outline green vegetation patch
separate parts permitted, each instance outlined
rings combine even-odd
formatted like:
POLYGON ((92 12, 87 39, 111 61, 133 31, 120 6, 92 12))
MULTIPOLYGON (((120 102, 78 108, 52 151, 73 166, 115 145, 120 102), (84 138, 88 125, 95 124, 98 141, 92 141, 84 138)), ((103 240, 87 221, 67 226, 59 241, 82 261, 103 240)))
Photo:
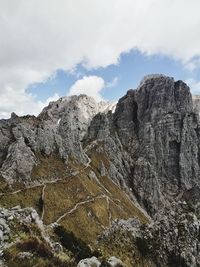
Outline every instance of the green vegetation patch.
POLYGON ((58 236, 61 243, 66 249, 72 252, 77 262, 78 262, 82 259, 94 256, 98 257, 99 255, 100 254, 96 251, 92 252, 89 246, 83 241, 75 236, 74 233, 67 230, 62 226, 59 226, 55 228, 55 232, 57 236, 58 236))

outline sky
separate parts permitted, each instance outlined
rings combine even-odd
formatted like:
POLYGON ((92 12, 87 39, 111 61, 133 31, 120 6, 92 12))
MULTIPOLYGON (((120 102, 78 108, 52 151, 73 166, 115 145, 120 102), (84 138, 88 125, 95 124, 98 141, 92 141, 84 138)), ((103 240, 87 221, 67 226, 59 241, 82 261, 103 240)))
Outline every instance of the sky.
POLYGON ((98 101, 116 101, 125 94, 128 89, 137 88, 140 81, 146 74, 161 73, 173 77, 177 80, 183 80, 189 85, 193 94, 200 94, 200 18, 199 14, 200 0, 53 0, 0 0, 0 118, 9 118, 12 111, 19 115, 32 114, 37 115, 51 101, 56 101, 59 97, 82 93, 92 96, 98 101))

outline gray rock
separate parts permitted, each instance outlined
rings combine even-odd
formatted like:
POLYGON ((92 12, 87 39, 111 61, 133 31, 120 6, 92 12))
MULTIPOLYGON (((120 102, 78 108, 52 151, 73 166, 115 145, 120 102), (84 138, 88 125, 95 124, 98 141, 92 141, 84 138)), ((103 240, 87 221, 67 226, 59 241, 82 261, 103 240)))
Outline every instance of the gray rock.
POLYGON ((143 239, 149 251, 157 265, 158 266, 172 266, 172 264, 179 266, 198 267, 200 263, 200 257, 199 253, 200 239, 199 234, 200 226, 200 222, 199 218, 200 213, 192 212, 191 206, 184 202, 179 201, 178 203, 174 202, 169 206, 159 211, 154 218, 154 222, 150 225, 146 225, 142 233, 143 239))
POLYGON ((32 253, 28 252, 20 252, 19 254, 18 252, 17 258, 22 259, 22 260, 25 259, 31 259, 34 255, 32 253))
POLYGON ((4 239, 3 238, 3 232, 4 231, 0 230, 0 241, 1 243, 4 239))
POLYGON ((106 176, 107 175, 107 171, 105 166, 104 165, 103 161, 100 161, 99 167, 99 171, 101 176, 106 176))
MULTIPOLYGON (((53 246, 42 222, 39 215, 38 214, 33 208, 21 208, 20 206, 16 206, 16 207, 9 209, 4 208, 0 208, 0 250, 3 250, 10 242, 10 238, 13 238, 13 231, 17 230, 15 228, 14 230, 15 224, 13 224, 13 220, 18 223, 20 224, 25 223, 28 225, 33 224, 38 228, 43 239, 51 246, 53 246), (8 218, 12 217, 13 219, 11 220, 8 218)), ((15 238, 17 238, 16 233, 15 234, 15 238)))
POLYGON ((94 171, 90 171, 88 175, 90 179, 98 182, 98 179, 94 171))
POLYGON ((90 257, 92 258, 87 258, 82 260, 78 263, 77 267, 99 267, 101 263, 100 262, 96 257, 90 257))
POLYGON ((31 116, 17 117, 13 113, 10 120, 0 120, 0 174, 10 183, 17 181, 30 182, 30 177, 33 167, 39 162, 38 155, 41 154, 51 155, 56 153, 60 157, 67 163, 69 155, 83 164, 87 164, 88 158, 82 147, 82 140, 86 134, 91 120, 98 112, 106 112, 114 107, 114 106, 109 103, 103 102, 98 103, 92 98, 85 95, 81 95, 62 98, 55 102, 51 102, 41 113, 38 117, 31 116))
POLYGON ((26 181, 29 179, 31 172, 33 168, 36 164, 37 160, 35 156, 30 147, 28 147, 25 143, 23 138, 21 137, 15 142, 10 145, 7 156, 2 166, 1 170, 1 174, 5 179, 8 183, 12 183, 14 179, 15 180, 22 181, 26 181))
POLYGON ((123 265, 122 261, 114 256, 113 256, 108 259, 108 263, 109 263, 111 267, 123 267, 123 265))
POLYGON ((150 214, 154 214, 159 208, 167 204, 174 199, 174 196, 178 195, 199 183, 200 162, 199 159, 200 152, 199 143, 200 133, 198 113, 194 109, 189 87, 182 81, 174 81, 174 79, 163 75, 151 75, 144 78, 136 90, 129 90, 125 96, 121 98, 117 104, 115 112, 100 113, 93 117, 91 121, 87 132, 83 140, 83 143, 96 144, 95 152, 105 156, 108 161, 109 168, 106 170, 102 166, 98 167, 101 175, 107 175, 116 183, 123 188, 130 188, 137 200, 150 214))

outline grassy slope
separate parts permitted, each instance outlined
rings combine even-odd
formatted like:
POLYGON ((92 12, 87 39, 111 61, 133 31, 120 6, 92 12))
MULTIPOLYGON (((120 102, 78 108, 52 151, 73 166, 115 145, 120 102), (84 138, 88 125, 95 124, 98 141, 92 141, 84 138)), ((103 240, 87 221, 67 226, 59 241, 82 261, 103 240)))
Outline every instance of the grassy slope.
POLYGON ((41 211, 39 208, 39 200, 41 196, 42 192, 42 186, 37 187, 28 189, 25 189, 20 192, 16 194, 14 194, 10 193, 2 196, 0 196, 0 206, 8 208, 13 207, 19 205, 22 207, 31 207, 35 208, 38 212, 40 215, 41 211))
MULTIPOLYGON (((77 163, 71 158, 67 167, 62 161, 54 155, 47 157, 40 156, 40 164, 34 168, 32 175, 32 180, 35 181, 61 179, 55 183, 46 183, 44 198, 44 215, 43 219, 45 224, 48 225, 54 222, 65 213, 76 207, 77 203, 85 201, 87 203, 78 205, 72 212, 61 219, 59 223, 69 230, 74 232, 75 235, 90 244, 92 244, 100 233, 110 224, 110 220, 117 218, 124 218, 137 217, 143 224, 148 221, 142 212, 137 208, 123 191, 106 176, 101 177, 98 170, 98 162, 102 160, 107 167, 109 163, 104 155, 95 154, 95 151, 90 151, 91 163, 89 167, 85 168, 77 163), (100 182, 92 179, 88 175, 91 170, 95 172, 100 182), (71 174, 76 171, 76 175, 71 174)), ((8 194, 0 196, 0 206, 7 207, 12 207, 19 204, 23 207, 34 207, 41 216, 42 212, 40 203, 42 195, 43 185, 33 188, 25 189, 15 194, 8 194)), ((104 252, 104 254, 113 255, 115 251, 117 256, 123 256, 114 249, 108 249, 105 243, 104 252)))
MULTIPOLYGON (((32 180, 41 180, 62 179, 54 183, 46 183, 44 202, 45 207, 44 220, 45 225, 56 221, 60 216, 74 207, 79 202, 94 198, 94 201, 79 206, 75 211, 63 218, 60 222, 66 226, 69 224, 69 227, 72 228, 73 220, 72 218, 76 218, 75 213, 79 213, 78 218, 80 224, 83 225, 86 239, 90 239, 87 234, 88 224, 97 222, 97 225, 101 225, 101 229, 108 226, 109 218, 109 213, 107 209, 106 195, 109 199, 109 203, 112 219, 121 218, 138 217, 143 222, 147 222, 146 218, 134 205, 123 191, 106 176, 102 177, 98 173, 95 160, 99 159, 93 154, 91 165, 86 169, 82 166, 78 165, 75 161, 71 160, 69 165, 67 167, 62 161, 62 160, 54 156, 46 157, 41 157, 41 163, 33 169, 32 180), (88 174, 92 169, 95 173, 101 183, 91 179, 88 174), (69 174, 74 171, 80 171, 75 175, 69 174), (103 188, 105 187, 108 191, 108 192, 103 188)), ((28 188, 14 194, 10 193, 5 195, 0 196, 0 205, 6 207, 12 207, 16 205, 20 205, 23 207, 30 206, 35 208, 40 213, 39 201, 42 195, 43 185, 32 188, 28 188)), ((75 233, 82 230, 73 229, 75 233)), ((101 160, 106 160, 102 156, 101 160)))

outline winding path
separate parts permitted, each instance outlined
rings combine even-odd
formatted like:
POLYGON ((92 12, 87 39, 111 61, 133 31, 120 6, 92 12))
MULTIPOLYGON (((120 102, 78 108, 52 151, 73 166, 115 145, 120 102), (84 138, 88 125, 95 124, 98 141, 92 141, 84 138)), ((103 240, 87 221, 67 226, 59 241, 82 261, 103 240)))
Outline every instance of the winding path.
MULTIPOLYGON (((103 193, 103 194, 97 196, 92 198, 81 201, 75 204, 75 206, 66 212, 58 218, 55 222, 51 223, 51 225, 55 223, 59 223, 64 217, 72 213, 78 209, 81 206, 94 201, 97 199, 106 199, 109 224, 111 226, 112 216, 110 209, 110 201, 114 203, 118 208, 122 209, 123 208, 119 205, 112 199, 107 195, 103 193)), ((41 198, 43 206, 42 209, 41 220, 43 220, 45 211, 45 190, 48 184, 52 184, 57 183, 57 182, 63 180, 61 179, 57 179, 50 181, 46 181, 43 183, 31 186, 8 193, 0 193, 0 196, 5 195, 13 195, 22 192, 26 190, 35 188, 43 186, 41 198)), ((84 167, 81 170, 77 171, 77 172, 75 176, 79 175, 86 169, 90 166, 91 161, 90 157, 86 154, 88 161, 84 167)), ((106 193, 112 195, 108 189, 102 184, 98 178, 97 179, 96 181, 102 189, 105 190, 106 193)), ((115 200, 119 202, 121 201, 117 199, 116 199, 115 200)), ((67 177, 69 178, 73 177, 73 174, 71 177, 67 177)), ((85 153, 87 151, 86 149, 85 153)))
POLYGON ((73 208, 66 212, 58 218, 55 222, 56 223, 57 223, 67 215, 72 213, 77 210, 78 207, 87 203, 89 203, 95 201, 97 199, 105 198, 107 196, 103 195, 99 195, 99 196, 91 198, 92 199, 88 199, 84 201, 78 202, 73 208))
POLYGON ((42 205, 43 210, 42 211, 41 220, 43 220, 45 209, 45 205, 44 201, 45 195, 46 183, 43 187, 41 201, 42 199, 42 203, 43 207, 42 205))

